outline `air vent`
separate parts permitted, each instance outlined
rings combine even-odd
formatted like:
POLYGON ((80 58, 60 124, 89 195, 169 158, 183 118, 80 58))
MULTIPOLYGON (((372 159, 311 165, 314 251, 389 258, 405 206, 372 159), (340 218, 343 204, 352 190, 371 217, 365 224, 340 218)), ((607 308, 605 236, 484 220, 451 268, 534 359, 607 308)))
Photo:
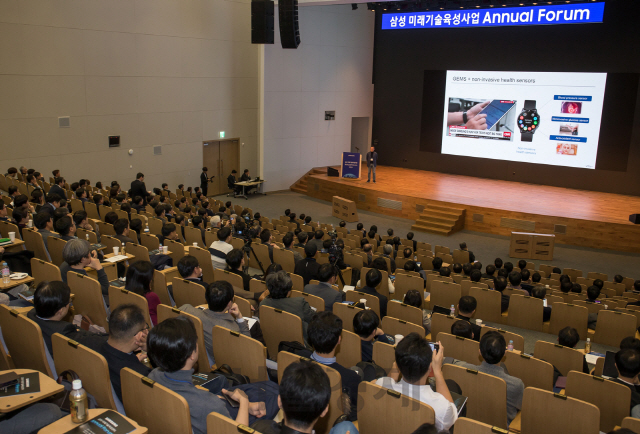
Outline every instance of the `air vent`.
POLYGON ((377 200, 377 204, 379 207, 391 209, 400 210, 402 209, 402 202, 388 199, 378 198, 377 200))
POLYGON ((158 146, 154 146, 153 149, 154 155, 162 155, 162 148, 159 144, 158 146))
POLYGON ((554 227, 554 233, 561 234, 566 234, 567 228, 567 226, 565 225, 555 224, 554 227))
POLYGON ((58 118, 59 128, 70 128, 70 117, 66 116, 68 117, 60 117, 58 118))
POLYGON ((473 222, 477 222, 482 223, 484 218, 484 215, 482 214, 476 214, 474 213, 472 217, 473 221, 473 222))
POLYGON ((319 184, 315 183, 314 184, 314 189, 315 191, 319 191, 320 189, 320 188, 319 184))
POLYGON ((535 230, 535 222, 533 221, 521 220, 517 219, 505 218, 501 218, 500 226, 503 227, 532 232, 536 231, 535 230))
POLYGON ((363 194, 358 194, 358 201, 363 202, 367 201, 366 200, 366 196, 363 194))
POLYGON ((421 213, 423 212, 425 207, 424 205, 416 204, 416 212, 421 213))

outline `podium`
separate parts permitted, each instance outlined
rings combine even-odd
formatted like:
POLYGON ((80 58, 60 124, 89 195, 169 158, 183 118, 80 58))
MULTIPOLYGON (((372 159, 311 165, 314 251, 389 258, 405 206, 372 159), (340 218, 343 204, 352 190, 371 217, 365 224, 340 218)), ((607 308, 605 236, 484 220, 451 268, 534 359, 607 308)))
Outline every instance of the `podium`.
POLYGON ((520 232, 511 232, 511 238, 509 256, 513 258, 526 259, 553 260, 553 256, 555 239, 555 235, 549 234, 526 233, 520 232))
POLYGON ((356 206, 354 202, 350 200, 337 196, 333 196, 332 203, 332 216, 336 217, 347 222, 358 222, 358 215, 356 206))
POLYGON ((359 153, 343 152, 342 156, 341 167, 341 177, 343 178, 356 180, 361 178, 361 163, 362 155, 359 153))

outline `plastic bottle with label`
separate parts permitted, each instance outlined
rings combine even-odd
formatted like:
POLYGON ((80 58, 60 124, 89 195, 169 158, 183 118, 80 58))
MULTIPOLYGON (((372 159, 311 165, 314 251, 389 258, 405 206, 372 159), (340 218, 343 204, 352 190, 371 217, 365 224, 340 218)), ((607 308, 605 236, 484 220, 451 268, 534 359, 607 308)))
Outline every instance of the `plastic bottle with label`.
POLYGON ((74 380, 72 383, 72 390, 69 396, 71 418, 74 423, 84 423, 88 418, 88 400, 86 391, 82 388, 82 384, 81 380, 74 380))
POLYGON ((10 275, 11 273, 9 268, 7 262, 2 262, 2 282, 5 286, 6 285, 10 284, 10 275))

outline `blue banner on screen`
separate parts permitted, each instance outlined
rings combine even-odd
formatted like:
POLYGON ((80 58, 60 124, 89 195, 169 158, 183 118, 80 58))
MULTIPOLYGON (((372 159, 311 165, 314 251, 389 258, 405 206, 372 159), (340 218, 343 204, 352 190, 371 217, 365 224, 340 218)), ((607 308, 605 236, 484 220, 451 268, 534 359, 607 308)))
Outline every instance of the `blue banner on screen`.
POLYGON ((359 153, 343 152, 342 163, 342 172, 341 176, 344 178, 360 178, 360 166, 362 155, 359 153))
POLYGON ((389 30, 425 28, 449 28, 503 26, 540 25, 598 23, 602 22, 605 2, 591 3, 505 8, 456 11, 393 13, 382 14, 382 30, 389 30))

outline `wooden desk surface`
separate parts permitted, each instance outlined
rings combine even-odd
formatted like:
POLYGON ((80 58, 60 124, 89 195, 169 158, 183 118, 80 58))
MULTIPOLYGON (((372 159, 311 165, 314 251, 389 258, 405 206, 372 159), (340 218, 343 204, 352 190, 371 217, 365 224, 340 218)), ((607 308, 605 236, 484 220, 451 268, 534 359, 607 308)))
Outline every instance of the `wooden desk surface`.
MULTIPOLYGON (((78 424, 72 422, 70 415, 57 421, 38 431, 38 434, 57 434, 66 432, 78 426, 78 424)), ((133 420, 123 415, 136 429, 131 434, 144 434, 148 433, 148 429, 139 425, 133 420)), ((96 418, 109 409, 88 409, 89 416, 88 420, 96 418)))
MULTIPOLYGON (((118 261, 114 262, 116 263, 135 258, 135 255, 129 254, 131 253, 126 253, 126 255, 127 259, 122 259, 118 261)), ((113 252, 104 255, 104 258, 111 258, 115 256, 113 252)), ((120 253, 119 254, 120 256, 120 253)))
POLYGON ((0 291, 8 290, 9 289, 13 288, 22 284, 27 284, 32 282, 36 279, 30 276, 26 276, 28 277, 22 279, 16 280, 11 280, 9 284, 4 284, 0 279, 0 291))
MULTIPOLYGON (((58 393, 64 389, 64 387, 51 378, 39 371, 40 392, 31 394, 25 394, 8 397, 0 397, 0 413, 8 413, 31 404, 58 393)), ((26 369, 15 369, 10 371, 12 371, 19 375, 38 371, 26 369)), ((2 371, 1 373, 10 372, 8 371, 2 371)))

